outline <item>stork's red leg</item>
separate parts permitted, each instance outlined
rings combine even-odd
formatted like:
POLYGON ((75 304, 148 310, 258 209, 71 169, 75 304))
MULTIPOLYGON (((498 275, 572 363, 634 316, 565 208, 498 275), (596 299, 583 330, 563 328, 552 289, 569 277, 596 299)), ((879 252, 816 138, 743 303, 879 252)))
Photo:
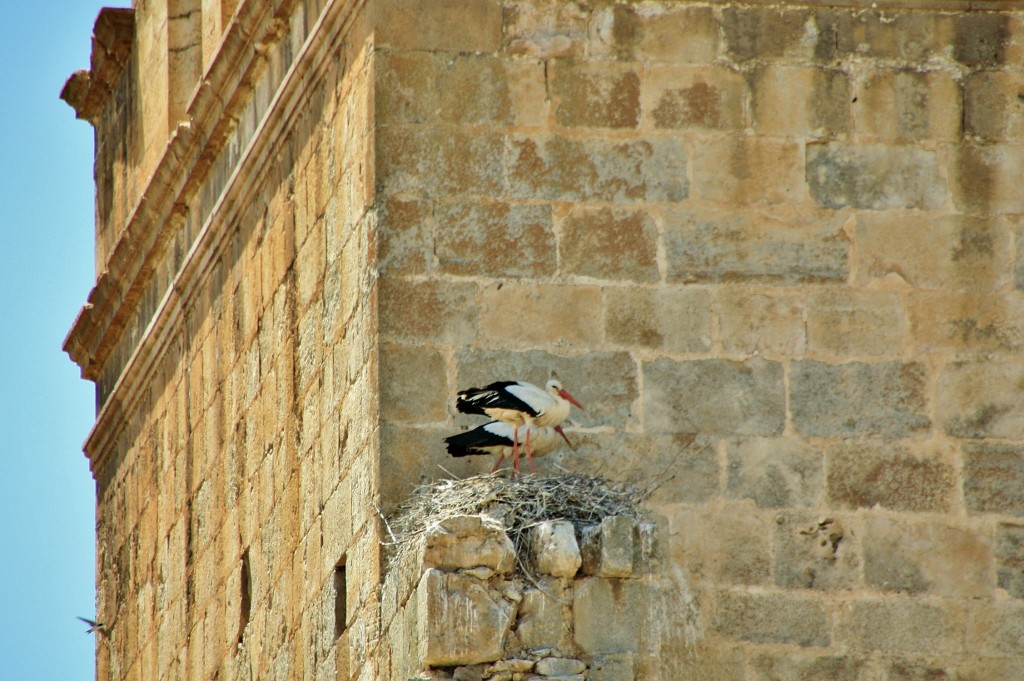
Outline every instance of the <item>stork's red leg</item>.
POLYGON ((505 457, 505 455, 503 451, 497 462, 493 468, 492 469, 491 473, 492 473, 496 472, 499 468, 505 457))

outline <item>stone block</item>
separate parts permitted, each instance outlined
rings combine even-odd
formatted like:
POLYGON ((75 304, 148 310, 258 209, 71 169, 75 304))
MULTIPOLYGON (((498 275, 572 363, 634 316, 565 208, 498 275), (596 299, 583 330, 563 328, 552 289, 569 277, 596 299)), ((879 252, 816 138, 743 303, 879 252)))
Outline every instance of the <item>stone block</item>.
POLYGON ((745 84, 741 75, 726 68, 706 65, 701 67, 678 66, 659 66, 651 67, 645 71, 642 89, 642 101, 646 121, 657 129, 686 129, 690 128, 722 130, 733 130, 742 129, 744 125, 745 84))
POLYGON ((588 577, 575 580, 573 601, 574 623, 573 631, 576 644, 587 655, 636 651, 640 645, 644 614, 648 612, 650 597, 648 585, 642 580, 611 580, 599 577, 588 577))
POLYGON ((872 678, 871 665, 867 658, 855 655, 794 654, 787 651, 783 653, 763 652, 753 655, 750 661, 750 681, 772 681, 784 679, 790 679, 802 681, 867 681, 872 678))
POLYGON ((794 215, 790 212, 695 210, 666 210, 664 221, 665 256, 667 263, 666 279, 671 283, 758 283, 787 285, 846 281, 849 271, 849 243, 843 232, 843 217, 824 214, 794 215))
POLYGON ((546 3, 519 2, 506 5, 503 10, 504 50, 513 55, 520 55, 546 59, 556 57, 582 57, 589 38, 588 25, 591 14, 586 7, 573 3, 546 3))
POLYGON ((457 385, 460 389, 487 384, 496 380, 526 380, 542 386, 551 377, 559 377, 566 389, 584 405, 587 411, 572 410, 568 421, 584 427, 603 426, 624 428, 631 419, 631 406, 637 398, 637 368, 629 354, 624 352, 593 352, 571 357, 555 355, 541 350, 511 351, 492 349, 464 348, 455 352, 458 371, 457 385))
POLYGON ((389 47, 407 50, 445 51, 463 53, 492 53, 500 46, 502 37, 502 5, 492 0, 387 0, 376 7, 374 42, 376 47, 389 47), (472 26, 474 30, 465 30, 465 26, 472 26))
POLYGON ((953 21, 950 15, 928 12, 866 13, 859 12, 837 11, 832 14, 835 27, 833 37, 838 55, 917 62, 925 62, 933 58, 947 58, 949 46, 953 38, 953 21))
POLYGON ((744 506, 712 507, 696 510, 681 509, 669 517, 669 533, 672 539, 672 563, 684 567, 687 571, 712 583, 738 585, 767 585, 771 579, 770 549, 771 530, 767 517, 753 512, 749 504, 744 506))
POLYGON ((604 290, 605 309, 604 324, 606 341, 630 348, 638 347, 676 352, 705 352, 711 349, 711 329, 710 296, 707 290, 688 288, 651 289, 632 287, 609 287, 604 290))
POLYGON ((516 629, 521 645, 526 649, 557 649, 562 647, 567 633, 566 621, 563 605, 559 600, 568 595, 557 580, 541 577, 540 582, 542 589, 531 588, 524 591, 519 605, 516 629))
POLYGON ((987 140, 1010 141, 1019 141, 1024 139, 1024 102, 1019 96, 1024 89, 1024 75, 1017 73, 1000 71, 971 73, 964 81, 964 133, 987 140))
POLYGON ((550 206, 488 202, 484 203, 447 203, 436 206, 434 213, 437 226, 434 250, 440 270, 448 274, 469 276, 512 277, 546 276, 554 273, 556 265, 556 247, 550 206))
MULTIPOLYGON (((647 211, 621 208, 609 208, 591 209, 579 208, 572 211, 560 226, 559 249, 562 271, 569 274, 595 278, 641 282, 654 282, 660 278, 656 259, 658 235, 655 223, 647 211)), ((512 249, 515 254, 519 249, 512 249)))
POLYGON ((1024 348, 1024 299, 1013 294, 991 293, 987 294, 957 293, 950 294, 936 291, 910 295, 907 307, 911 314, 911 329, 914 346, 924 352, 953 352, 960 356, 997 352, 1018 352, 1024 348))
POLYGON ((520 59, 513 60, 484 56, 463 55, 439 64, 436 80, 423 83, 426 88, 436 90, 438 94, 438 115, 442 121, 462 125, 504 125, 539 126, 545 122, 547 111, 546 77, 544 65, 541 61, 520 59))
POLYGON ((730 58, 740 62, 752 60, 797 59, 831 59, 835 52, 835 39, 826 13, 815 13, 805 10, 779 10, 768 7, 729 7, 722 12, 722 29, 725 43, 724 52, 730 58))
POLYGON ((849 517, 826 516, 814 515, 808 512, 792 512, 778 515, 775 519, 776 527, 773 540, 774 550, 774 578, 776 585, 788 588, 800 588, 832 591, 858 588, 861 584, 861 557, 859 534, 853 526, 853 519, 849 517))
POLYGON ((1024 516, 1024 446, 1009 444, 963 443, 963 492, 965 505, 970 513, 994 513, 1006 515, 1024 516))
POLYGON ((848 75, 839 69, 768 64, 752 71, 747 77, 752 96, 751 102, 753 127, 759 134, 817 138, 832 137, 848 133, 850 125, 850 84, 848 75))
POLYGON ((947 434, 961 438, 996 438, 1017 439, 1024 430, 1024 404, 1020 399, 1020 387, 1024 381, 1024 365, 995 361, 979 361, 975 362, 954 362, 946 365, 939 375, 936 408, 937 419, 947 434))
POLYGON ((967 635, 967 648, 984 656, 1001 657, 1016 657, 1019 661, 1024 653, 1024 603, 1009 601, 976 601, 968 620, 967 635))
POLYGON ((633 573, 634 550, 634 523, 632 519, 624 516, 605 517, 598 526, 584 527, 581 540, 582 570, 584 574, 605 577, 628 577, 633 573))
POLYGON ((622 63, 589 61, 585 62, 556 61, 550 71, 550 75, 555 117, 559 125, 567 127, 635 128, 639 125, 640 109, 640 77, 634 65, 622 63))
POLYGON ((405 341, 426 341, 451 344, 467 344, 473 342, 477 334, 476 283, 463 284, 458 282, 416 281, 392 276, 380 278, 378 299, 379 311, 379 331, 384 338, 405 341))
POLYGON ((921 445, 916 449, 885 442, 868 440, 852 440, 826 449, 826 499, 829 506, 849 509, 870 508, 876 505, 895 511, 928 512, 951 512, 956 501, 957 491, 956 465, 951 453, 921 445))
POLYGON ((996 525, 994 553, 995 557, 997 581, 998 587, 1004 590, 1011 596, 1018 599, 1024 599, 1024 525, 1013 523, 1000 523, 996 525))
POLYGON ((646 429, 651 432, 676 432, 730 435, 781 435, 785 420, 785 399, 781 364, 761 359, 753 359, 743 363, 722 359, 683 361, 662 358, 643 364, 643 406, 646 429))
POLYGON ((580 310, 599 310, 601 305, 601 292, 597 286, 539 284, 501 283, 485 287, 479 297, 480 340, 494 345, 520 347, 542 346, 577 349, 599 346, 602 332, 600 316, 594 314, 580 314, 580 310))
POLYGON ((963 604, 955 601, 937 601, 891 596, 879 599, 866 599, 849 602, 849 606, 838 610, 835 624, 836 642, 854 651, 879 651, 884 652, 955 655, 963 651, 964 629, 963 604))
POLYGON ((497 660, 502 656, 504 642, 514 619, 515 608, 501 598, 491 594, 483 583, 472 577, 430 569, 424 573, 417 591, 419 654, 422 664, 429 666, 445 666, 468 665, 497 660))
POLYGON ((511 139, 511 156, 508 171, 511 196, 526 200, 634 202, 641 201, 680 201, 688 197, 687 157, 682 140, 676 138, 629 140, 618 140, 597 138, 575 139, 555 135, 517 136, 511 139))
POLYGON ((424 565, 446 571, 484 566, 504 575, 511 572, 516 563, 515 549, 502 524, 487 516, 479 515, 461 515, 444 519, 426 529, 424 533, 424 565))
POLYGON ((961 132, 961 98, 959 85, 950 73, 942 71, 896 70, 879 70, 870 72, 858 85, 854 107, 855 130, 860 135, 884 140, 901 141, 938 140, 953 142, 959 140, 961 132))
POLYGON ((392 126, 381 127, 378 133, 375 159, 379 186, 386 195, 408 193, 426 196, 457 196, 461 195, 494 196, 504 193, 506 177, 505 163, 507 138, 502 132, 470 130, 440 126, 392 126))
POLYGON ((437 350, 431 348, 393 343, 384 343, 380 350, 380 371, 381 419, 388 421, 406 423, 424 423, 445 421, 447 415, 449 391, 445 387, 447 383, 445 360, 437 350))
POLYGON ((803 435, 824 437, 874 435, 889 437, 905 437, 928 430, 931 424, 927 411, 925 367, 919 363, 894 361, 871 364, 856 362, 834 365, 812 360, 801 360, 790 364, 790 406, 794 427, 803 435))
POLYGON ((1009 14, 970 14, 964 17, 958 17, 953 23, 953 55, 956 60, 969 67, 986 68, 997 66, 1006 62, 1008 49, 1012 46, 1013 25, 1009 14))
POLYGON ((530 544, 534 565, 538 573, 560 577, 573 578, 581 564, 580 548, 577 542, 573 525, 567 521, 544 521, 530 530, 530 544))
POLYGON ((903 353, 908 331, 908 324, 901 297, 895 293, 859 291, 839 289, 811 293, 807 301, 807 342, 809 351, 816 354, 843 357, 899 355, 903 353))
MULTIPOLYGON (((714 62, 717 57, 720 39, 718 19, 711 7, 676 5, 657 3, 643 3, 635 7, 635 30, 629 35, 632 58, 645 62, 662 62, 676 64, 693 64, 706 65, 714 62)), ((632 6, 625 6, 624 11, 633 10, 632 6)))
POLYGON ((766 137, 736 137, 703 139, 695 147, 692 160, 693 172, 693 192, 699 198, 723 204, 782 204, 802 201, 806 191, 804 161, 801 145, 792 141, 766 137))
POLYGON ((907 285, 919 289, 946 289, 980 291, 996 290, 1005 286, 1008 280, 1010 251, 1010 231, 1006 222, 959 215, 938 216, 904 212, 866 213, 857 214, 855 232, 857 281, 861 286, 893 281, 895 286, 907 285))
POLYGON ((580 660, 569 658, 546 657, 537 661, 535 671, 542 676, 551 677, 562 677, 582 674, 586 669, 587 665, 580 660))
POLYGON ((813 507, 818 505, 823 495, 824 483, 823 463, 824 457, 821 451, 802 440, 787 438, 752 438, 731 441, 727 444, 728 460, 727 496, 736 499, 752 499, 759 508, 813 507))
POLYGON ((746 288, 740 289, 725 288, 715 292, 713 303, 714 314, 717 320, 718 341, 725 353, 747 355, 762 354, 796 356, 804 354, 806 346, 805 304, 801 296, 775 293, 756 293, 746 288))
POLYGON ((871 514, 864 518, 863 544, 865 585, 881 591, 899 591, 914 594, 926 594, 950 598, 987 598, 992 595, 995 578, 992 540, 973 528, 956 527, 940 522, 915 522, 871 514))
POLYGON ((595 656, 591 662, 588 677, 590 681, 634 681, 635 677, 634 670, 635 666, 634 653, 614 653, 595 656))
POLYGON ((1024 196, 1019 190, 1019 169, 1024 161, 1024 145, 1010 144, 980 146, 962 145, 958 147, 949 171, 954 203, 958 211, 975 215, 984 214, 990 215, 1017 214, 1024 212, 1024 196))
POLYGON ((434 248, 431 221, 432 206, 428 202, 390 197, 382 200, 377 225, 377 265, 379 273, 383 276, 390 274, 418 274, 433 270, 434 248))
POLYGON ((914 147, 883 145, 854 145, 835 143, 809 143, 806 147, 806 179, 812 199, 823 207, 835 209, 848 207, 872 210, 913 209, 936 210, 946 207, 948 196, 944 174, 936 151, 914 147))
POLYGON ((801 646, 830 646, 831 640, 829 616, 821 601, 817 598, 783 592, 755 593, 720 591, 716 594, 716 605, 712 623, 712 631, 723 636, 753 643, 774 644, 787 644, 801 646))

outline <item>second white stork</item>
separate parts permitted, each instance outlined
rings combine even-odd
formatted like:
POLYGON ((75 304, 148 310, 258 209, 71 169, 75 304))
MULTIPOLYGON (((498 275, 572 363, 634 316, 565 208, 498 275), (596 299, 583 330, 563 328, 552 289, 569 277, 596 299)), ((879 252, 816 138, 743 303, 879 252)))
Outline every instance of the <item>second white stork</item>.
MULTIPOLYGON (((568 416, 572 404, 583 410, 583 406, 563 388, 559 381, 552 379, 542 388, 524 381, 501 381, 492 383, 482 388, 469 388, 458 393, 456 404, 458 411, 468 414, 481 414, 513 426, 512 446, 513 450, 513 467, 518 471, 518 427, 533 426, 540 428, 559 426, 568 416)), ((531 430, 527 429, 525 440, 526 454, 532 468, 531 430)))
MULTIPOLYGON (((460 457, 485 454, 500 454, 499 459, 490 472, 497 471, 506 456, 512 453, 514 445, 518 445, 517 438, 530 435, 533 456, 541 456, 554 450, 559 444, 559 436, 572 447, 561 426, 539 428, 531 425, 523 426, 520 431, 510 424, 499 421, 492 421, 468 431, 445 438, 448 453, 454 457, 460 457)), ((514 474, 518 474, 518 462, 514 460, 513 464, 514 474)), ((532 458, 529 460, 533 472, 532 458)))

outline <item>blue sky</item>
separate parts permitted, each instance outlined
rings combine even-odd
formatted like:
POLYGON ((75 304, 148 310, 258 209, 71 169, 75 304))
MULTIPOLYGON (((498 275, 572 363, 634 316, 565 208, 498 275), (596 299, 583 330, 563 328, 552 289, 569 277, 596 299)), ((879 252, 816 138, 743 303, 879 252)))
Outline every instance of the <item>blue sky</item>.
POLYGON ((93 390, 60 347, 93 282, 93 129, 57 97, 65 80, 74 70, 88 67, 92 25, 101 6, 130 6, 128 1, 65 0, 57 2, 5 2, 0 37, 4 91, 0 98, 0 359, 0 535, 0 653, 4 678, 74 681, 94 678, 94 639, 74 616, 92 616, 95 608, 94 484, 81 448, 93 421, 93 390))

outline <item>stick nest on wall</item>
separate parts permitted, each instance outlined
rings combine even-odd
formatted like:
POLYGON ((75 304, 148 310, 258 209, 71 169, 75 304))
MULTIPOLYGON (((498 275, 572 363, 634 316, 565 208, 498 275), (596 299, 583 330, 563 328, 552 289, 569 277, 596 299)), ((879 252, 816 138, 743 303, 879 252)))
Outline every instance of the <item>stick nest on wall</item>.
POLYGON ((640 506, 648 494, 631 486, 596 476, 569 474, 550 477, 525 476, 512 478, 491 474, 461 479, 446 479, 417 487, 412 496, 387 523, 391 541, 385 542, 385 548, 392 557, 436 523, 455 516, 486 514, 502 522, 520 557, 526 554, 527 530, 546 520, 565 520, 572 523, 578 536, 583 527, 599 524, 603 518, 610 516, 626 516, 641 521, 646 515, 640 506))

